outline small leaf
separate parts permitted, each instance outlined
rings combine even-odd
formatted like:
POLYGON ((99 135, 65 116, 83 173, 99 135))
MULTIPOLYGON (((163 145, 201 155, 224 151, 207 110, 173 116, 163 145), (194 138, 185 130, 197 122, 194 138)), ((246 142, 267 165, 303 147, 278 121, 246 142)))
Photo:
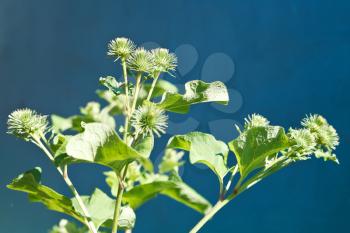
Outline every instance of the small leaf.
POLYGON ((145 157, 134 149, 128 146, 116 133, 113 128, 101 123, 89 123, 84 125, 84 132, 71 137, 67 144, 66 149, 66 154, 79 162, 87 162, 101 164, 113 168, 118 174, 126 164, 136 160, 140 160, 147 170, 152 170, 152 163, 145 157))
POLYGON ((224 177, 228 171, 226 164, 228 153, 228 147, 224 142, 216 140, 212 135, 199 132, 192 132, 184 135, 177 135, 170 138, 168 143, 167 148, 179 149, 189 151, 190 162, 193 164, 196 163, 201 163, 209 167, 218 177, 221 185, 224 177))
POLYGON ((136 151, 140 153, 144 158, 149 158, 154 146, 154 138, 153 134, 149 134, 148 136, 143 137, 137 141, 133 147, 136 151))
POLYGON ((124 89, 125 84, 123 83, 117 82, 115 78, 111 76, 106 76, 108 77, 100 77, 99 81, 101 85, 105 86, 106 87, 116 95, 124 94, 125 87, 124 89))
POLYGON ((51 120, 53 128, 54 129, 58 131, 62 131, 62 132, 69 129, 73 128, 73 121, 71 117, 70 118, 66 118, 56 115, 52 114, 54 115, 51 115, 51 120))
POLYGON ((237 138, 229 143, 230 149, 235 153, 239 166, 240 172, 242 177, 246 177, 250 172, 256 169, 260 168, 265 165, 265 160, 271 156, 273 156, 277 153, 289 147, 290 146, 288 138, 285 133, 284 128, 277 126, 268 126, 264 127, 254 127, 249 129, 245 131, 237 138))
POLYGON ((74 115, 66 118, 56 115, 51 115, 52 127, 55 132, 62 132, 67 130, 71 130, 81 132, 84 130, 81 126, 82 122, 88 123, 97 122, 103 123, 108 125, 114 129, 116 125, 114 118, 110 114, 111 108, 110 106, 104 107, 106 108, 101 109, 100 104, 92 101, 87 103, 85 107, 80 107, 80 115, 74 115))
POLYGON ((206 83, 202 81, 198 80, 193 80, 185 84, 185 94, 183 95, 176 93, 172 93, 168 92, 163 95, 161 102, 157 104, 159 107, 171 112, 182 113, 186 113, 189 111, 190 105, 199 103, 210 102, 216 102, 222 104, 227 104, 229 100, 229 97, 227 89, 224 83, 218 81, 210 83, 206 83))
POLYGON ((153 181, 155 182, 140 185, 133 188, 129 191, 125 193, 123 197, 123 201, 128 203, 134 209, 139 207, 149 200, 155 197, 159 194, 165 195, 203 214, 210 208, 211 208, 211 204, 203 197, 190 187, 184 183, 180 181, 153 181))
MULTIPOLYGON (((112 223, 113 219, 114 212, 115 206, 115 200, 112 199, 99 189, 95 189, 91 196, 82 196, 83 201, 88 210, 91 215, 91 218, 97 228, 103 225, 106 227, 110 227, 112 223)), ((121 208, 120 216, 118 222, 118 226, 129 229, 133 228, 136 220, 136 216, 132 209, 127 206, 121 208)), ((72 199, 74 208, 83 216, 83 213, 75 198, 72 199)))

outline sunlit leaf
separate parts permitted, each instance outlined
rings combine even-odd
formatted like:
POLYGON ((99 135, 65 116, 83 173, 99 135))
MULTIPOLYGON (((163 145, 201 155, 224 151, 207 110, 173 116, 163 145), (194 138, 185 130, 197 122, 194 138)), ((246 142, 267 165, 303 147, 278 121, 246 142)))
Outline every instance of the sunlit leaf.
POLYGON ((200 132, 193 132, 183 135, 177 135, 170 138, 168 143, 167 148, 179 149, 189 151, 189 157, 192 164, 196 163, 200 163, 205 165, 209 167, 218 177, 220 182, 222 183, 224 177, 227 173, 228 169, 226 165, 227 157, 229 151, 227 145, 223 142, 215 139, 212 135, 200 132))
POLYGON ((265 127, 254 127, 249 129, 245 131, 237 138, 229 143, 229 146, 236 156, 240 171, 241 175, 245 177, 252 171, 265 165, 265 160, 271 156, 273 156, 277 153, 289 147, 290 145, 288 137, 287 137, 283 128, 278 126, 267 126, 265 127))
MULTIPOLYGON (((66 214, 74 218, 83 223, 84 223, 83 214, 75 198, 70 199, 63 195, 44 185, 40 184, 41 178, 41 168, 35 168, 22 174, 12 181, 7 187, 10 189, 27 193, 30 201, 42 203, 44 205, 50 210, 66 214)), ((101 226, 110 227, 113 217, 115 201, 109 197, 97 188, 91 196, 81 196, 91 214, 91 218, 97 227, 97 228, 101 226)), ((135 221, 135 215, 130 207, 124 206, 121 210, 120 218, 118 223, 121 228, 133 228, 135 221)))
POLYGON ((227 104, 229 100, 229 97, 227 89, 224 83, 218 81, 210 83, 206 83, 202 81, 198 80, 193 80, 185 84, 185 94, 183 95, 176 93, 167 92, 163 94, 162 100, 158 103, 158 107, 159 107, 171 112, 182 113, 186 113, 189 111, 190 105, 199 103, 210 102, 216 102, 222 104, 227 104))
POLYGON ((67 143, 66 150, 67 155, 80 162, 87 162, 101 164, 113 168, 118 174, 126 164, 139 159, 147 169, 152 170, 152 163, 145 157, 134 149, 128 146, 117 134, 114 129, 104 124, 98 123, 89 123, 84 125, 84 132, 71 137, 67 143))
POLYGON ((190 187, 184 183, 180 181, 154 181, 154 182, 146 184, 139 185, 133 188, 129 191, 125 193, 123 197, 123 201, 129 204, 134 209, 139 207, 149 200, 155 197, 160 194, 165 195, 193 209, 201 213, 205 213, 212 205, 203 197, 190 187))

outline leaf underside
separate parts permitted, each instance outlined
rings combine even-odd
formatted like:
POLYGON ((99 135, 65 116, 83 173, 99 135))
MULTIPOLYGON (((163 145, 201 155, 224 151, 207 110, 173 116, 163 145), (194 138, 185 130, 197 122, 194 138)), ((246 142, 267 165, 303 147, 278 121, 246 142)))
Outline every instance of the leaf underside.
POLYGON ((210 83, 208 83, 198 80, 193 80, 185 84, 185 94, 183 95, 176 93, 166 92, 163 96, 161 101, 157 105, 161 108, 171 112, 179 113, 183 114, 189 112, 190 105, 195 104, 209 102, 216 102, 220 104, 227 104, 229 100, 229 97, 227 89, 224 83, 218 81, 210 83))
POLYGON ((180 181, 156 181, 151 183, 139 185, 133 188, 127 192, 123 195, 123 201, 129 204, 134 209, 139 207, 149 200, 155 197, 160 194, 167 196, 195 210, 203 214, 210 208, 211 208, 211 204, 203 197, 190 187, 184 183, 180 181))
POLYGON ((218 177, 221 183, 228 170, 226 165, 228 153, 228 149, 227 145, 223 142, 215 139, 212 135, 200 132, 193 132, 183 135, 177 135, 170 138, 167 147, 168 148, 178 149, 182 150, 189 151, 189 156, 191 164, 199 163, 203 164, 209 167, 218 177))

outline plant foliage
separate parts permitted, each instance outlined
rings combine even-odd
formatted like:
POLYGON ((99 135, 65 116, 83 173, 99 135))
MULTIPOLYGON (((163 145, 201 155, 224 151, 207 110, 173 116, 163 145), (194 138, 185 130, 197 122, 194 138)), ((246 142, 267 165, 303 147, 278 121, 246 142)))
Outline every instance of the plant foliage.
POLYGON ((339 163, 334 151, 339 143, 339 138, 335 130, 324 117, 317 115, 306 116, 301 122, 301 127, 287 130, 280 126, 271 125, 265 117, 254 113, 247 117, 243 128, 236 127, 240 135, 227 143, 216 139, 213 135, 202 132, 191 132, 181 135, 175 135, 170 138, 164 150, 164 155, 157 167, 152 162, 152 154, 157 138, 165 135, 168 125, 169 112, 183 114, 190 110, 191 105, 209 102, 227 104, 229 100, 226 85, 219 81, 208 83, 196 79, 184 84, 185 94, 178 93, 176 86, 162 78, 175 75, 177 57, 167 49, 159 48, 150 51, 138 47, 128 38, 116 38, 109 43, 107 54, 122 66, 122 78, 106 76, 99 79, 102 89, 97 91, 98 96, 105 101, 104 105, 94 101, 87 103, 78 114, 66 117, 51 114, 51 122, 47 117, 29 109, 19 109, 9 115, 8 124, 8 133, 38 146, 52 163, 67 185, 73 196, 68 197, 41 183, 41 168, 35 168, 20 175, 7 186, 10 189, 26 193, 30 201, 43 204, 47 209, 62 213, 81 223, 81 227, 72 221, 62 220, 49 233, 89 233, 116 232, 121 229, 130 233, 135 226, 136 216, 134 211, 159 195, 166 196, 204 215, 190 233, 198 232, 222 207, 241 193, 275 172, 296 162, 307 160, 314 157, 339 163), (97 188, 89 195, 80 195, 67 173, 74 163, 91 163, 105 166, 109 171, 104 172, 110 190, 108 194, 97 188), (218 202, 213 205, 180 177, 179 170, 188 159, 191 164, 201 164, 208 167, 218 178, 218 202))

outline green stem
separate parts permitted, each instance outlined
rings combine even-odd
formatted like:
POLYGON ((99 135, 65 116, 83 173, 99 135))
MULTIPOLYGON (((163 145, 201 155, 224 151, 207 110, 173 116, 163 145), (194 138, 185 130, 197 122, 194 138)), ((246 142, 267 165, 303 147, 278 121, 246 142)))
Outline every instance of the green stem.
POLYGON ((123 57, 122 60, 122 66, 124 79, 125 89, 125 93, 126 109, 126 113, 124 127, 124 138, 123 136, 124 141, 127 141, 127 133, 129 125, 130 113, 129 93, 128 86, 127 68, 126 61, 123 57))
POLYGON ((222 192, 220 196, 221 200, 225 199, 225 196, 229 190, 232 184, 233 179, 236 174, 238 170, 238 165, 236 165, 233 170, 231 174, 231 176, 225 188, 222 192))
POLYGON ((124 191, 124 186, 123 182, 127 173, 128 165, 127 163, 124 168, 122 177, 120 178, 118 188, 117 194, 115 207, 113 219, 112 233, 117 233, 118 229, 118 224, 119 216, 121 208, 122 199, 124 191))
POLYGON ((224 199, 226 200, 218 201, 205 215, 192 229, 189 233, 197 233, 211 218, 222 208, 230 201, 228 199, 224 199))
POLYGON ((132 115, 136 108, 136 106, 139 94, 140 89, 141 77, 142 76, 139 72, 136 78, 136 82, 135 91, 133 98, 133 102, 132 107, 130 113, 130 115, 132 115))
POLYGON ((151 99, 153 92, 157 82, 160 75, 159 73, 157 74, 156 74, 154 79, 153 80, 150 91, 149 92, 147 98, 148 101, 151 99))
MULTIPOLYGON (((89 229, 90 233, 97 233, 97 230, 94 224, 91 220, 91 216, 79 194, 72 182, 68 176, 67 172, 63 171, 60 167, 56 167, 58 171, 61 175, 72 193, 76 199, 79 205, 83 212, 84 216, 83 216, 85 224, 86 224, 89 229)), ((51 153, 41 141, 38 137, 34 139, 36 145, 46 154, 51 161, 52 162, 54 162, 54 157, 51 153)))

